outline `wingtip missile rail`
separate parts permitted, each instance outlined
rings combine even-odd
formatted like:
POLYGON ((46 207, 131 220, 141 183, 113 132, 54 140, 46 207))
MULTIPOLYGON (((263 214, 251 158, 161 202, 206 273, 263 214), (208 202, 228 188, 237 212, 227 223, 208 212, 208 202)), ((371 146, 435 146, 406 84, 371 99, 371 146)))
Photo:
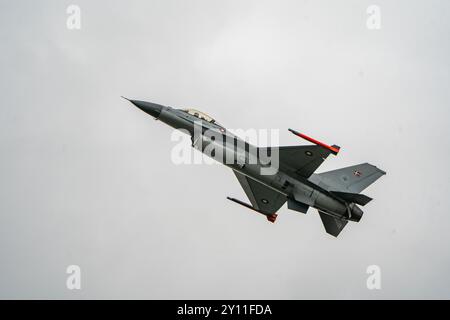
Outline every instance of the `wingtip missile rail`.
POLYGON ((308 136, 302 133, 301 133, 289 128, 288 130, 295 135, 300 137, 312 143, 327 149, 331 151, 332 154, 336 155, 339 153, 340 149, 340 147, 336 145, 333 145, 331 146, 324 143, 308 136))

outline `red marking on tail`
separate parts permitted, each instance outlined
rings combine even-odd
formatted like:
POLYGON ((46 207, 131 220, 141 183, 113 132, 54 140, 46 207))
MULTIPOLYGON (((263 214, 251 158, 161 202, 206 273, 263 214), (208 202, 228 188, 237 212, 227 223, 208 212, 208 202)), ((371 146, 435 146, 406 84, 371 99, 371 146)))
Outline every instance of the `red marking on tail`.
POLYGON ((267 215, 267 220, 273 223, 276 221, 278 215, 276 214, 270 214, 272 215, 267 215))

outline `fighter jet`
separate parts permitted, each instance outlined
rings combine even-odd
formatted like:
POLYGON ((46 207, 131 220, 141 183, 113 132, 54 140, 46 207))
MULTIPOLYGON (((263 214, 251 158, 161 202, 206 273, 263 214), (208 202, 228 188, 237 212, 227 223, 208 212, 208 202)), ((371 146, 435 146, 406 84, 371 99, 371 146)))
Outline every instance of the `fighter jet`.
POLYGON ((275 222, 277 218, 276 212, 287 202, 288 209, 306 214, 310 207, 317 209, 326 232, 336 238, 349 221, 359 222, 364 213, 359 206, 365 206, 373 199, 360 193, 386 173, 368 162, 322 173, 314 173, 330 154, 337 155, 340 150, 339 146, 326 144, 294 130, 289 129, 293 134, 310 142, 311 145, 267 147, 256 147, 237 137, 211 117, 194 109, 178 109, 153 103, 126 99, 142 111, 174 128, 190 134, 193 147, 231 168, 246 194, 250 204, 231 197, 226 198, 266 217, 269 222, 275 222))

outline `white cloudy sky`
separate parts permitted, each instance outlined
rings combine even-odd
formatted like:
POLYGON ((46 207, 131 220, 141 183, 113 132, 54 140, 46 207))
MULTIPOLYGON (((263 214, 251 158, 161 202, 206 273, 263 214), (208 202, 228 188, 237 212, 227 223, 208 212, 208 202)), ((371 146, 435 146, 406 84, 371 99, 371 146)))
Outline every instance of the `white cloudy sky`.
POLYGON ((180 1, 0 1, 0 153, 0 298, 260 298, 275 299, 322 298, 450 298, 449 174, 450 150, 449 109, 450 3, 446 1, 180 1), (176 165, 171 162, 171 129, 120 99, 120 95, 178 107, 195 107, 212 115, 229 128, 280 129, 280 144, 289 145, 304 143, 286 131, 291 127, 342 147, 339 157, 330 157, 319 170, 323 171, 368 161, 389 173, 364 192, 376 200, 365 207, 365 215, 359 224, 349 224, 337 240, 325 233, 315 209, 304 215, 282 208, 277 223, 273 225, 257 215, 226 200, 226 196, 246 197, 228 168, 203 165, 176 165), (69 292, 66 287, 66 266, 78 264, 82 271, 82 290, 69 292), (382 290, 371 291, 366 288, 366 267, 376 263, 382 270, 382 290), (66 7, 76 3, 81 9, 81 30, 66 29, 66 7), (366 8, 373 3, 381 8, 381 30, 368 30, 366 8))

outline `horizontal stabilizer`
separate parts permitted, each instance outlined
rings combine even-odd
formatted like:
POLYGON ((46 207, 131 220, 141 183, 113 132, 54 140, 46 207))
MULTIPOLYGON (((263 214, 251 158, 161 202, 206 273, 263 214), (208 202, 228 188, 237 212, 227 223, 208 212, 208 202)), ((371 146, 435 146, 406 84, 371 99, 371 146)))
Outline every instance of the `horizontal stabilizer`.
POLYGON ((335 237, 337 237, 345 226, 346 226, 347 222, 346 220, 341 220, 332 216, 329 215, 319 210, 319 214, 323 224, 327 233, 332 235, 335 237))
POLYGON ((333 194, 349 203, 355 203, 363 206, 370 202, 373 199, 363 194, 353 193, 341 192, 335 191, 331 191, 329 192, 333 194))

